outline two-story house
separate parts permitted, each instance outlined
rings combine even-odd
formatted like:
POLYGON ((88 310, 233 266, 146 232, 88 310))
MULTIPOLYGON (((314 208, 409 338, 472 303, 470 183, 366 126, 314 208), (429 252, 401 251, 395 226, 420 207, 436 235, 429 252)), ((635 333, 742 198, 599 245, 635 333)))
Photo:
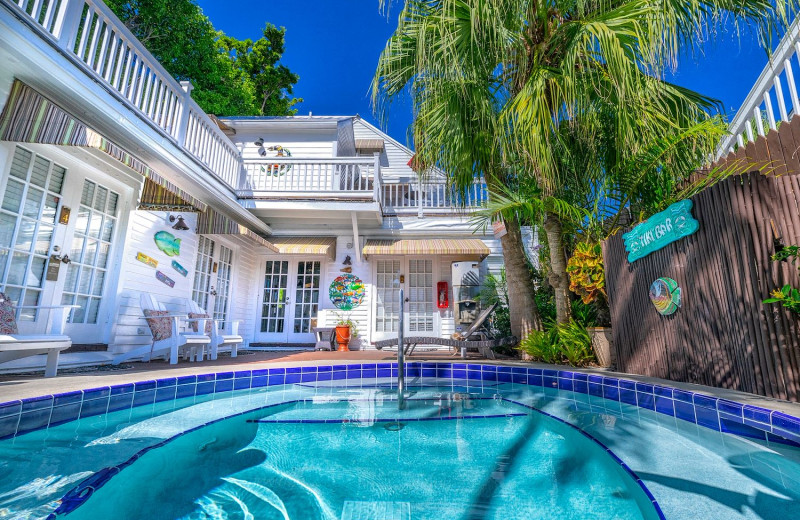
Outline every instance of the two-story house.
MULTIPOLYGON (((217 119, 207 116, 191 98, 191 86, 176 82, 100 0, 0 1, 0 291, 23 305, 73 304, 80 307, 72 312, 67 332, 77 344, 108 344, 107 351, 65 357, 65 363, 101 362, 152 342, 139 305, 139 295, 145 291, 180 313, 191 299, 222 320, 242 320, 240 331, 250 344, 309 344, 313 325, 333 325, 340 313, 357 322, 361 346, 398 334, 399 289, 404 289, 407 333, 447 337, 465 321, 452 292, 452 262, 478 263, 482 272, 501 267, 500 242, 470 222, 469 214, 486 198, 485 185, 478 180, 467 196, 455 194, 439 171, 420 176, 409 165, 414 152, 357 116, 235 117, 217 119)), ((37 330, 47 318, 45 311, 23 310, 18 317, 23 330, 37 330)))

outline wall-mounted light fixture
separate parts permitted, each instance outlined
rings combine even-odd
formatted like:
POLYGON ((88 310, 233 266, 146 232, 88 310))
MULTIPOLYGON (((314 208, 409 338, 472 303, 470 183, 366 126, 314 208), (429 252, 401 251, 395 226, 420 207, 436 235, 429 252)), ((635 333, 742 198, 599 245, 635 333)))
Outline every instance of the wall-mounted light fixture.
POLYGON ((187 224, 186 224, 182 215, 169 215, 168 220, 170 223, 174 223, 171 227, 176 230, 188 230, 190 229, 187 224))

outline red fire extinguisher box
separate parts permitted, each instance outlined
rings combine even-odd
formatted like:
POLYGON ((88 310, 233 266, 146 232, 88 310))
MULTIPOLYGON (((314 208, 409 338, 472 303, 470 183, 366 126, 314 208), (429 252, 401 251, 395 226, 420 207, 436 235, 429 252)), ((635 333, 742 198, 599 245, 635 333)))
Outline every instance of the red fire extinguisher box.
POLYGON ((445 281, 441 281, 437 283, 437 307, 440 309, 444 309, 449 308, 449 304, 448 283, 445 281))

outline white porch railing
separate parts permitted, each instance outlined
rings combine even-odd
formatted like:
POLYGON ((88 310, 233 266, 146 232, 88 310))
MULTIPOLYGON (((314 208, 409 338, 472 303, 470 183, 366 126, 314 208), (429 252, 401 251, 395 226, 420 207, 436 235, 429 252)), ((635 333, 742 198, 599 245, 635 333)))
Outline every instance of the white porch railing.
POLYGON ((118 94, 124 102, 133 108, 230 186, 236 186, 241 168, 240 152, 191 98, 187 82, 183 87, 158 62, 102 1, 96 0, 0 0, 16 8, 19 14, 26 17, 40 27, 52 40, 53 45, 82 62, 87 68, 86 72, 118 94))
POLYGON ((794 67, 800 65, 800 16, 793 23, 780 43, 729 126, 730 134, 721 141, 716 153, 716 160, 736 149, 756 140, 760 136, 764 136, 771 130, 776 130, 780 122, 788 122, 793 115, 800 113, 800 100, 798 96, 798 84, 795 78, 794 67), (785 98, 788 90, 789 101, 785 98))
POLYGON ((347 157, 318 159, 283 157, 244 161, 244 177, 236 193, 242 198, 311 198, 315 200, 336 199, 346 199, 380 201, 382 183, 379 160, 375 158, 347 157))
POLYGON ((416 178, 410 181, 402 182, 385 182, 383 192, 383 205, 385 213, 418 213, 419 217, 426 213, 469 211, 479 208, 488 198, 486 183, 479 181, 475 182, 465 194, 459 194, 455 188, 444 180, 432 179, 425 179, 421 184, 416 178))

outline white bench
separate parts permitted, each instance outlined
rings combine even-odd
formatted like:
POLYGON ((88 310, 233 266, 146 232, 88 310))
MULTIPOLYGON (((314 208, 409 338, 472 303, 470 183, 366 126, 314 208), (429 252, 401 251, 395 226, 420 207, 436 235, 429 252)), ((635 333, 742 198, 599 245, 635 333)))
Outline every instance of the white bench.
POLYGON ((63 333, 70 309, 79 307, 74 305, 42 307, 28 306, 10 306, 15 309, 26 309, 51 310, 45 334, 0 334, 0 363, 30 356, 46 354, 45 377, 54 377, 57 373, 59 355, 61 351, 69 348, 72 344, 71 338, 63 333))

